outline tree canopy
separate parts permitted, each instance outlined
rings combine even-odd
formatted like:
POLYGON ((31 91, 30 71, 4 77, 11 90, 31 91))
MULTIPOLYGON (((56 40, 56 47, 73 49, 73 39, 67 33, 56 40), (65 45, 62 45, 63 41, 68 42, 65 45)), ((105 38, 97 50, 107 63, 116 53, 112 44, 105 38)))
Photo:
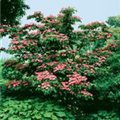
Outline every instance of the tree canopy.
POLYGON ((25 4, 24 0, 1 0, 1 24, 5 24, 10 25, 19 24, 20 22, 21 16, 22 18, 25 14, 25 10, 29 9, 29 6, 25 4))
POLYGON ((120 14, 116 16, 110 16, 106 22, 108 22, 106 23, 112 27, 120 27, 120 14))

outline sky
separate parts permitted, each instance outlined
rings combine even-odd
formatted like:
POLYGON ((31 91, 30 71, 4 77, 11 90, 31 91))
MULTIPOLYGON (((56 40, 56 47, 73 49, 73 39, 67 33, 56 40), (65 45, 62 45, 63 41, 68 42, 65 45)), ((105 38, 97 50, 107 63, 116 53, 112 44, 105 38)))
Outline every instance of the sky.
MULTIPOLYGON (((77 15, 82 18, 82 23, 84 24, 96 21, 105 22, 109 16, 115 16, 119 14, 120 14, 120 0, 26 0, 25 3, 30 6, 30 9, 26 11, 26 15, 21 19, 21 23, 23 26, 26 22, 27 23, 31 22, 31 20, 29 21, 26 19, 28 15, 30 15, 36 11, 40 11, 46 16, 51 15, 49 14, 57 15, 61 9, 61 8, 70 6, 75 8, 77 11, 76 15, 77 15)), ((1 41, 0 39, 0 43, 2 47, 6 47, 7 48, 10 42, 10 40, 6 37, 1 41)), ((10 56, 4 53, 0 54, 0 59, 10 57, 10 56)))

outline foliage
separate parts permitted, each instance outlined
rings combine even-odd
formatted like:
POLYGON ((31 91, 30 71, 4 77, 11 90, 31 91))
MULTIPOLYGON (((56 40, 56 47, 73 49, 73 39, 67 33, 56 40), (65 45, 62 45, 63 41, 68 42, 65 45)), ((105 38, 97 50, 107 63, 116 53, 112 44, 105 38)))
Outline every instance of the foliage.
POLYGON ((106 62, 101 69, 99 69, 97 77, 96 75, 96 80, 95 78, 94 83, 96 84, 95 88, 96 86, 97 91, 99 91, 98 98, 101 99, 106 99, 106 102, 108 102, 108 100, 114 103, 119 103, 120 92, 119 91, 119 87, 118 87, 120 83, 120 73, 119 75, 120 67, 119 69, 120 61, 120 49, 119 44, 120 46, 120 41, 116 41, 118 42, 116 43, 118 47, 116 49, 113 53, 110 58, 108 58, 106 62), (100 90, 100 89, 102 89, 101 93, 100 90))
POLYGON ((81 22, 81 18, 74 16, 75 10, 69 7, 67 8, 63 8, 60 12, 57 17, 53 16, 44 17, 41 12, 36 12, 32 15, 28 16, 28 19, 34 18, 39 24, 32 23, 24 25, 23 27, 15 27, 11 28, 8 26, 4 26, 0 29, 4 29, 1 33, 3 36, 6 35, 6 29, 10 29, 9 33, 12 40, 8 52, 12 54, 16 57, 16 61, 15 59, 4 62, 3 75, 4 78, 12 80, 7 86, 10 88, 14 86, 14 88, 20 85, 21 82, 18 85, 18 81, 23 81, 27 80, 25 83, 32 86, 32 87, 36 87, 36 90, 44 92, 45 94, 58 93, 62 90, 64 92, 75 95, 77 97, 86 97, 90 98, 92 95, 88 90, 91 85, 90 84, 91 81, 88 78, 95 75, 95 69, 102 64, 111 53, 109 49, 115 46, 109 45, 104 50, 105 42, 108 38, 111 38, 111 33, 107 32, 107 27, 104 23, 96 22, 86 25, 81 25, 80 27, 83 31, 74 31, 73 25, 77 22, 81 22), (9 74, 5 74, 7 70, 9 74), (28 79, 32 77, 32 80, 28 79))
POLYGON ((120 118, 119 109, 120 111, 120 87, 119 89, 120 83, 120 67, 119 69, 120 61, 120 40, 116 41, 116 45, 119 47, 116 47, 112 53, 112 55, 107 59, 105 63, 104 62, 101 68, 100 68, 96 71, 97 73, 95 77, 93 79, 91 90, 90 90, 93 94, 94 100, 92 101, 82 102, 85 104, 80 105, 79 109, 80 108, 82 107, 83 113, 85 113, 85 115, 83 116, 83 120, 84 120, 84 116, 87 119, 93 120, 97 120, 100 119, 100 120, 104 119, 113 120, 111 119, 119 120, 120 118), (85 116, 88 116, 88 118, 86 117, 85 116), (87 109, 88 108, 90 109, 87 109), (99 113, 96 113, 97 112, 99 113))
POLYGON ((113 34, 114 39, 116 40, 120 40, 120 27, 116 27, 118 28, 110 28, 110 30, 113 34))
POLYGON ((114 28, 119 27, 120 27, 120 15, 116 15, 118 16, 113 16, 109 17, 107 21, 106 21, 109 26, 110 24, 110 27, 116 27, 114 28))
POLYGON ((61 106, 57 103, 56 103, 53 101, 44 101, 39 98, 23 100, 19 100, 12 98, 7 97, 7 98, 1 100, 1 104, 0 117, 2 120, 17 120, 15 119, 20 120, 47 120, 45 119, 50 120, 75 120, 72 114, 67 110, 66 109, 66 108, 61 106))
POLYGON ((108 111, 110 112, 103 110, 98 111, 97 113, 91 114, 87 114, 82 118, 81 119, 81 120, 85 120, 86 119, 87 120, 119 120, 120 118, 116 113, 115 111, 108 111), (85 118, 85 119, 84 119, 84 118, 85 118))
POLYGON ((10 81, 1 87, 11 90, 21 90, 28 89, 31 91, 40 93, 49 96, 49 98, 54 98, 62 102, 62 104, 67 105, 70 110, 74 113, 75 117, 79 120, 84 114, 89 113, 93 114, 102 109, 105 109, 105 111, 111 111, 111 109, 120 109, 114 106, 119 103, 120 92, 119 94, 119 75, 119 60, 120 42, 114 38, 105 23, 101 22, 93 22, 89 24, 85 25, 80 25, 78 31, 75 31, 73 26, 77 22, 81 22, 81 18, 73 14, 77 11, 70 7, 67 8, 63 8, 57 16, 50 15, 46 17, 40 12, 36 12, 32 15, 28 16, 28 19, 35 19, 37 23, 32 23, 26 24, 22 27, 17 26, 13 27, 3 25, 0 30, 2 36, 8 35, 12 40, 9 47, 5 52, 15 55, 13 59, 5 61, 3 64, 2 74, 4 79, 9 79, 10 81))
POLYGON ((24 0, 1 0, 1 24, 3 25, 4 24, 11 25, 15 25, 20 23, 20 18, 24 16, 22 15, 25 15, 25 10, 29 9, 29 6, 24 3, 24 0))
MULTIPOLYGON (((0 62, 0 73, 2 73, 2 64, 3 64, 5 60, 1 59, 0 62)), ((2 79, 2 74, 0 74, 0 79, 2 79)))

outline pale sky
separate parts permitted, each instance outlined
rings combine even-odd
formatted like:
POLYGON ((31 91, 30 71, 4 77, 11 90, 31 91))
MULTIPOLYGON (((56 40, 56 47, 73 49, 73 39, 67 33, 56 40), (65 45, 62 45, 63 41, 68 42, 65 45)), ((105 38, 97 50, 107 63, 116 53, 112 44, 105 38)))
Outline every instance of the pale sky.
MULTIPOLYGON (((40 11, 46 16, 51 14, 56 15, 58 14, 61 9, 61 8, 70 6, 75 8, 78 12, 75 14, 82 18, 82 23, 87 23, 97 21, 105 22, 109 16, 115 16, 119 14, 120 14, 120 0, 26 0, 26 4, 27 4, 31 7, 29 8, 31 9, 26 11, 27 14, 23 17, 21 21, 22 25, 24 25, 26 23, 32 22, 26 20, 27 15, 29 15, 35 12, 36 11, 40 11)), ((7 37, 2 40, 2 42, 0 39, 1 45, 1 46, 6 47, 7 47, 10 41, 7 37)), ((1 58, 5 58, 10 56, 7 55, 2 53, 0 57, 1 58)))

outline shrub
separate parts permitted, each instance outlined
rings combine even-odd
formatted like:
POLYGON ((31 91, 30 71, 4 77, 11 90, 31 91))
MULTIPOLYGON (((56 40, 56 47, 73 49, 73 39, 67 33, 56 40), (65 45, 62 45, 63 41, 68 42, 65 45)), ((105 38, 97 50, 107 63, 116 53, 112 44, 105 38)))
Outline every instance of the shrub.
MULTIPOLYGON (((28 16, 28 19, 35 19, 37 23, 32 23, 26 24, 22 27, 18 26, 10 27, 5 25, 1 26, 1 35, 4 36, 8 34, 11 39, 12 39, 9 48, 5 51, 15 56, 15 58, 4 62, 2 74, 5 79, 10 79, 9 83, 5 85, 7 88, 15 90, 27 88, 36 92, 42 93, 45 95, 49 95, 49 97, 54 97, 60 100, 65 104, 69 105, 74 114, 77 115, 77 113, 80 109, 80 116, 82 115, 81 110, 90 112, 91 109, 95 112, 95 108, 97 105, 97 112, 100 108, 102 102, 102 105, 106 99, 106 96, 115 90, 111 90, 112 82, 115 88, 116 89, 119 84, 114 83, 111 79, 112 74, 110 75, 109 73, 117 68, 119 63, 116 66, 115 64, 110 67, 113 69, 109 69, 108 63, 111 62, 110 57, 117 51, 118 47, 118 42, 113 41, 109 40, 112 36, 107 27, 105 23, 99 22, 93 22, 89 24, 85 25, 80 25, 78 31, 75 31, 73 25, 77 22, 81 22, 81 18, 74 15, 76 11, 73 8, 69 7, 67 8, 63 8, 57 16, 50 15, 46 17, 40 12, 36 12, 32 15, 28 16), (101 93, 101 88, 105 89, 101 93), (109 79, 107 79, 108 74, 109 75, 109 79), (88 107, 92 108, 88 110, 88 107), (8 72, 8 74, 5 73, 8 72)), ((112 109, 114 105, 111 102, 109 104, 112 109)), ((118 81, 116 77, 114 81, 118 81)), ((114 94, 111 98, 113 99, 114 94)), ((80 118, 78 114, 78 119, 80 118)), ((117 61, 116 59, 113 60, 117 61)), ((116 72, 119 73, 119 71, 116 72)))
POLYGON ((6 85, 10 88, 14 87, 15 88, 19 86, 21 82, 17 81, 22 81, 26 82, 26 84, 36 88, 37 91, 41 91, 45 94, 49 94, 63 92, 70 94, 79 98, 85 97, 86 98, 91 98, 92 94, 88 91, 91 85, 90 77, 94 76, 97 68, 103 64, 107 58, 111 54, 110 47, 112 47, 111 44, 103 48, 105 45, 105 41, 113 35, 107 31, 107 27, 104 23, 96 22, 86 25, 80 25, 79 27, 82 31, 74 31, 73 25, 77 22, 81 22, 81 18, 77 16, 74 16, 75 10, 69 7, 67 8, 63 8, 60 12, 56 17, 52 15, 45 18, 41 12, 36 12, 32 15, 28 16, 28 20, 33 18, 39 23, 37 24, 33 23, 27 24, 22 27, 17 27, 9 28, 9 26, 2 25, 2 29, 5 29, 1 33, 3 36, 7 34, 5 30, 10 29, 9 33, 12 40, 9 48, 6 52, 13 54, 16 60, 9 60, 4 63, 3 74, 4 78, 12 80, 13 81, 6 85), (8 74, 5 74, 7 70, 8 74))

